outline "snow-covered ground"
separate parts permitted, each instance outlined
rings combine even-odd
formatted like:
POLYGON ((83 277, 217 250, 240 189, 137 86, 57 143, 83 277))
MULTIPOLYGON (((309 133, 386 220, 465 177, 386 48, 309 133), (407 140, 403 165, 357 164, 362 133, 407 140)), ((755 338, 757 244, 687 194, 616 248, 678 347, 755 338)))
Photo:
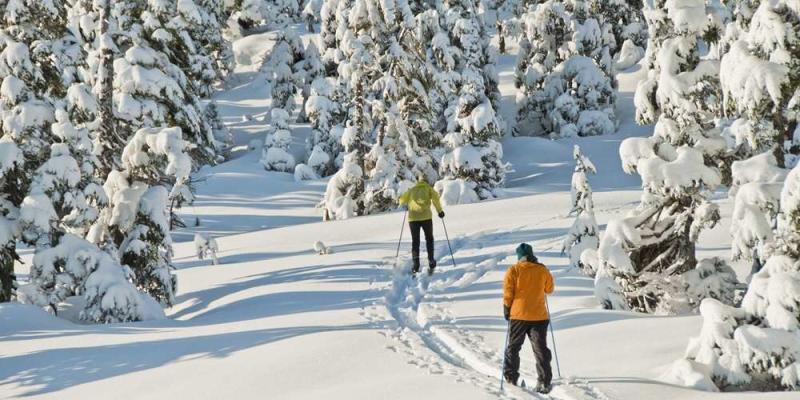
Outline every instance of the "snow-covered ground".
MULTIPOLYGON (((796 393, 708 393, 669 385, 658 380, 669 364, 683 355, 689 337, 699 334, 701 319, 696 316, 666 317, 600 310, 594 298, 592 280, 567 267, 567 259, 560 254, 562 237, 572 222, 568 215, 572 146, 579 143, 603 174, 589 178, 595 190, 596 213, 600 224, 627 211, 638 199, 638 177, 623 175, 616 149, 624 137, 649 135, 649 129, 633 124, 632 92, 642 73, 635 69, 620 75, 620 129, 617 135, 554 142, 535 138, 506 138, 504 158, 514 164, 505 199, 448 208, 445 221, 456 263, 451 260, 441 223, 436 220, 438 270, 433 276, 416 282, 407 278, 409 243, 407 234, 402 239, 399 261, 395 257, 403 214, 395 213, 323 223, 316 207, 326 182, 295 182, 289 174, 265 172, 258 162, 261 154, 238 147, 231 162, 201 170, 196 204, 181 211, 189 226, 175 234, 180 295, 167 320, 131 324, 78 325, 28 306, 2 304, 0 312, 0 398, 197 399, 241 398, 298 399, 411 399, 543 398, 515 387, 499 393, 499 379, 505 328, 501 305, 501 281, 517 243, 529 242, 556 277, 556 291, 550 300, 562 378, 549 399, 793 399, 796 393), (191 238, 194 232, 207 232, 218 239, 220 266, 196 259, 191 238), (333 253, 319 256, 312 247, 318 239, 331 248, 333 253)), ((264 123, 259 120, 269 108, 263 81, 252 66, 240 66, 229 87, 215 98, 240 147, 263 137, 264 123), (243 115, 256 117, 244 122, 243 115)), ((722 201, 724 222, 701 238, 700 254, 728 256, 728 201, 722 201)), ((500 66, 505 118, 513 118, 512 56, 503 56, 500 66)), ((249 37, 239 48, 255 60, 267 37, 249 37)), ((532 352, 523 348, 523 377, 534 382, 532 352)), ((303 128, 298 128, 293 149, 302 152, 303 128)))

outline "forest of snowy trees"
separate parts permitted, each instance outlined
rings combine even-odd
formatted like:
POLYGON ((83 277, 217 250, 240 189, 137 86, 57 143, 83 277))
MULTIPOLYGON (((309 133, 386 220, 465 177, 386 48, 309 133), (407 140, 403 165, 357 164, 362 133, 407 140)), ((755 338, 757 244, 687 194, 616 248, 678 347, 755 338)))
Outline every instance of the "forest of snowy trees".
POLYGON ((220 161, 226 146, 214 109, 203 101, 220 85, 233 66, 230 40, 242 31, 237 19, 243 11, 237 2, 177 0, 150 1, 124 0, 2 0, 0 34, 0 210, 1 282, 0 300, 16 299, 52 308, 69 296, 83 295, 86 303, 80 317, 86 321, 110 322, 146 319, 163 315, 161 307, 173 304, 177 283, 171 267, 171 229, 180 223, 172 211, 192 201, 191 172, 199 166, 220 161), (35 248, 28 284, 17 286, 13 268, 19 245, 35 248))
MULTIPOLYGON (((267 85, 272 108, 265 120, 260 162, 266 170, 293 174, 295 180, 328 179, 320 207, 326 221, 397 210, 399 196, 421 176, 434 186, 447 206, 500 198, 512 165, 504 161, 502 140, 509 136, 535 136, 554 140, 616 133, 619 126, 617 72, 637 65, 647 71, 634 96, 636 122, 654 126, 652 136, 626 138, 618 150, 624 171, 641 177, 641 201, 624 217, 610 220, 602 233, 596 220, 590 180, 602 171, 575 145, 570 211, 575 220, 562 246, 570 265, 593 277, 599 303, 605 308, 660 314, 701 313, 704 324, 676 369, 704 389, 800 387, 800 154, 800 3, 796 0, 441 0, 0 0, 0 302, 16 300, 54 310, 69 296, 84 296, 80 318, 89 322, 123 322, 163 317, 179 287, 172 265, 172 229, 183 224, 174 210, 193 202, 193 171, 225 160, 231 142, 211 98, 235 67, 231 42, 248 34, 271 32, 274 43, 258 68, 267 85), (731 260, 753 262, 748 282, 739 282, 733 269, 721 258, 697 259, 696 242, 720 221, 719 192, 732 199, 731 260), (515 50, 516 119, 501 117, 497 57, 515 50), (17 283, 13 270, 22 247, 34 251, 28 282, 17 283), (297 124, 310 126, 303 157, 297 160, 290 147, 297 124), (301 38, 298 26, 313 36, 301 38)), ((201 238, 205 250, 214 239, 201 238)))

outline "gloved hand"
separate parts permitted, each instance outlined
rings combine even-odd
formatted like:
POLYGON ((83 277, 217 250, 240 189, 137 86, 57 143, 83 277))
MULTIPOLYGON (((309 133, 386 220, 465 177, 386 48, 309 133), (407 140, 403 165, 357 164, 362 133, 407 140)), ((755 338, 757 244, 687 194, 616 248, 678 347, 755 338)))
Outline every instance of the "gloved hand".
POLYGON ((444 218, 445 214, 444 211, 440 211, 438 214, 439 219, 440 218, 444 218))
POLYGON ((504 305, 503 307, 504 315, 505 320, 508 321, 510 320, 510 315, 511 311, 510 307, 508 307, 504 305))

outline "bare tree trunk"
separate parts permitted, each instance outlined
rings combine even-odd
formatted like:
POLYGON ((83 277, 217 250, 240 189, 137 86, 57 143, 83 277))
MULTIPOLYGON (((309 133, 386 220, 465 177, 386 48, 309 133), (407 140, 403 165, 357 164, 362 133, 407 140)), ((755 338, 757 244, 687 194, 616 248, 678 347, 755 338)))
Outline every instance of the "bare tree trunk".
POLYGON ((17 256, 14 242, 12 242, 4 248, 0 248, 0 303, 11 301, 15 285, 16 277, 14 273, 14 266, 15 260, 20 260, 17 256))
POLYGON ((114 59, 112 38, 109 32, 109 25, 111 0, 104 0, 98 4, 100 8, 100 25, 99 38, 101 61, 97 73, 97 79, 95 83, 95 90, 98 94, 99 112, 100 125, 98 135, 99 139, 102 144, 100 174, 104 179, 111 170, 118 166, 115 155, 123 147, 124 143, 118 132, 113 112, 113 63, 114 59))

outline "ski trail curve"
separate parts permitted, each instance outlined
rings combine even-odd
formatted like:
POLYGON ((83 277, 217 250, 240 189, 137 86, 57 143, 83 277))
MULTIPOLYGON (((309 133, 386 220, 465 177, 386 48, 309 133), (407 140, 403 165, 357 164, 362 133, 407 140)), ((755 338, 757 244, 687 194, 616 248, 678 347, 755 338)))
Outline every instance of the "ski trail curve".
MULTIPOLYGON (((438 264, 446 268, 439 267, 432 278, 423 273, 415 280, 410 277, 410 260, 405 258, 394 263, 387 263, 391 268, 391 278, 387 284, 372 289, 384 292, 382 304, 375 304, 362 314, 369 320, 375 322, 384 318, 388 320, 387 329, 381 333, 393 342, 385 347, 390 350, 410 357, 408 363, 427 370, 432 374, 452 375, 457 381, 466 381, 502 398, 532 398, 565 400, 608 399, 604 394, 584 381, 574 378, 562 380, 549 395, 541 395, 529 389, 510 387, 501 392, 499 382, 502 352, 489 347, 480 335, 457 327, 446 306, 437 303, 425 302, 425 299, 451 288, 466 288, 482 278, 489 272, 505 269, 499 263, 507 256, 506 252, 481 254, 482 261, 478 263, 465 263, 454 268, 447 268, 446 262, 450 261, 449 250, 446 244, 437 246, 437 254, 445 254, 438 264)), ((461 236, 452 241, 454 254, 464 249, 467 243, 482 243, 505 244, 504 237, 512 235, 523 228, 502 232, 483 232, 468 236, 461 236)), ((550 239, 539 240, 539 244, 550 244, 549 250, 561 239, 550 239)), ((523 376, 531 377, 536 375, 523 369, 523 376)), ((540 225, 548 220, 542 220, 533 226, 540 225)))

